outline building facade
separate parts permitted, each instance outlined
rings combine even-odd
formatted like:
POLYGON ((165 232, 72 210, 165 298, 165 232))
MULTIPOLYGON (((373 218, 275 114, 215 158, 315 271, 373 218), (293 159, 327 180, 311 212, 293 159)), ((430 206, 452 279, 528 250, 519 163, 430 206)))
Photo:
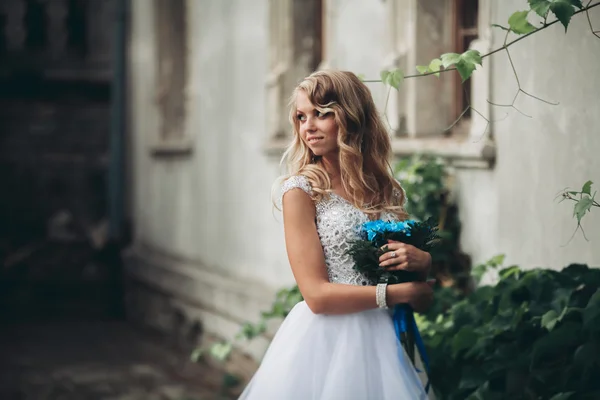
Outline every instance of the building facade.
MULTIPOLYGON (((378 80, 380 70, 399 67, 408 75, 440 54, 476 48, 484 54, 503 45, 505 32, 490 26, 494 23, 505 24, 512 12, 526 8, 526 1, 458 0, 386 0, 365 2, 358 0, 223 0, 131 0, 129 51, 129 106, 131 189, 134 241, 127 251, 128 303, 133 316, 162 329, 184 332, 208 332, 221 337, 233 337, 242 321, 253 320, 270 305, 276 288, 294 284, 284 249, 281 218, 271 202, 272 183, 283 171, 278 162, 289 135, 286 104, 291 91, 298 80, 316 68, 344 69, 378 80)), ((463 89, 454 73, 408 79, 387 98, 387 90, 381 83, 367 83, 388 119, 396 156, 428 151, 449 159, 462 225, 461 245, 477 263, 504 252, 508 262, 530 267, 560 268, 571 261, 600 265, 598 212, 583 221, 589 242, 579 235, 568 241, 576 226, 571 206, 554 200, 563 187, 577 187, 598 175, 600 143, 597 94, 600 90, 600 40, 591 34, 586 17, 575 16, 566 35, 559 23, 509 48, 522 90, 560 105, 550 105, 520 93, 513 108, 490 104, 510 104, 519 88, 505 52, 488 57, 463 89), (469 104, 475 108, 450 130, 446 130, 469 104)), ((267 341, 258 340, 245 350, 259 358, 267 341)), ((591 20, 600 26, 599 8, 590 11, 591 20)))

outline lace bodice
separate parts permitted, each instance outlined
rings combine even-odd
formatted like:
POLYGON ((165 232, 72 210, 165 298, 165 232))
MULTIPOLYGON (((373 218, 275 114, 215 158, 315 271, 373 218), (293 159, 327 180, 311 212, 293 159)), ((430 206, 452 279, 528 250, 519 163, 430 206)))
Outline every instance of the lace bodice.
MULTIPOLYGON (((358 238, 358 229, 360 225, 368 221, 368 216, 345 199, 333 193, 329 197, 315 203, 317 230, 323 250, 330 282, 357 285, 372 285, 364 276, 353 269, 354 264, 352 258, 346 254, 351 241, 358 238)), ((310 195, 312 191, 309 181, 305 176, 292 176, 283 183, 280 200, 287 191, 298 188, 304 191, 310 195)), ((393 219, 392 215, 384 214, 381 219, 393 219)))

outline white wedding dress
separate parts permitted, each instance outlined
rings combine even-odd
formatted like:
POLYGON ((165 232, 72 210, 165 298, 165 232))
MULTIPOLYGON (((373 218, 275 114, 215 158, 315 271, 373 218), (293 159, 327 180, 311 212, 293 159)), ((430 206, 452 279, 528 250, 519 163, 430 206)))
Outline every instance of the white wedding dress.
MULTIPOLYGON (((293 308, 278 330, 257 371, 241 395, 240 400, 375 400, 428 399, 423 383, 427 377, 418 373, 397 339, 390 314, 387 310, 377 309, 345 315, 315 315, 304 301, 293 308)), ((333 194, 328 198, 316 203, 316 223, 324 253, 330 281, 336 283, 359 285, 371 284, 362 276, 354 270, 351 258, 345 254, 351 240, 357 237, 357 226, 369 220, 366 215, 346 200, 333 194)), ((290 190, 298 188, 310 194, 311 190, 307 177, 294 175, 283 183, 281 196, 290 190)))

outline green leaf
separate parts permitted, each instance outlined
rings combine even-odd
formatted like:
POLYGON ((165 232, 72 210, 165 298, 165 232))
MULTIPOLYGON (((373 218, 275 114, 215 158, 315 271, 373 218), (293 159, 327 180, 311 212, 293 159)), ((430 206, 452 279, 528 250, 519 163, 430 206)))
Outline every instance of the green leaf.
POLYGON ((431 61, 428 68, 432 72, 436 72, 435 76, 438 77, 440 76, 439 72, 442 65, 442 61, 441 60, 436 58, 431 61))
POLYGON ((476 68, 476 65, 482 65, 482 57, 479 51, 471 49, 462 54, 452 53, 446 53, 441 56, 441 64, 446 68, 452 65, 455 65, 464 83, 471 75, 476 68))
POLYGON ((190 361, 196 363, 204 354, 205 353, 205 349, 200 347, 195 349, 194 349, 190 356, 190 361))
POLYGON ((382 83, 387 84, 388 82, 388 78, 390 74, 390 72, 386 70, 384 70, 380 72, 380 75, 382 83))
POLYGON ((527 17, 529 11, 518 11, 513 13, 510 17, 508 21, 511 31, 517 34, 527 34, 537 29, 534 26, 528 22, 527 17))
POLYGON ((358 74, 357 76, 359 80, 364 81, 366 78, 367 77, 363 74, 358 74))
POLYGON ((426 66, 418 65, 417 67, 416 65, 416 70, 421 74, 423 74, 429 72, 429 70, 428 66, 426 66))
POLYGON ((579 337, 581 330, 581 325, 574 322, 565 322, 557 328, 549 332, 548 334, 541 337, 534 343, 532 354, 532 363, 535 364, 543 357, 559 352, 579 341, 579 337))
POLYGON ((459 389, 473 389, 477 388, 486 382, 488 378, 484 371, 480 368, 473 367, 469 366, 465 366, 462 372, 462 376, 459 385, 459 389))
POLYGON ((586 196, 577 201, 577 202, 574 207, 574 215, 577 219, 580 224, 581 220, 586 213, 590 211, 593 204, 593 198, 591 197, 586 196))
POLYGON ((487 264, 491 267, 495 268, 503 264, 506 256, 503 254, 498 254, 487 261, 487 264))
POLYGON ((574 354, 573 359, 575 364, 584 367, 590 366, 595 363, 598 357, 598 353, 595 345, 592 341, 587 343, 585 343, 578 347, 574 354))
POLYGON ((223 343, 217 343, 211 346, 210 351, 211 356, 217 360, 222 361, 226 360, 230 354, 232 350, 233 346, 231 342, 227 342, 223 343))
POLYGON ((566 31, 570 22, 571 18, 574 14, 575 10, 573 6, 569 0, 554 0, 550 5, 550 9, 565 28, 565 32, 566 31))
POLYGON ((447 68, 451 66, 451 65, 455 65, 456 63, 460 62, 460 54, 454 53, 446 53, 441 55, 441 61, 444 68, 447 68))
POLYGON ((540 17, 545 18, 547 15, 550 8, 550 1, 548 0, 528 0, 528 2, 532 10, 537 13, 540 17))
POLYGON ((396 69, 392 71, 391 70, 391 75, 389 79, 389 85, 393 87, 398 90, 401 83, 403 82, 404 78, 404 74, 400 69, 396 69))
POLYGON ((471 327, 465 326, 464 325, 452 339, 452 350, 455 355, 461 351, 468 348, 474 344, 477 340, 478 336, 471 327))
POLYGON ((591 187, 593 183, 591 180, 588 180, 583 186, 581 192, 586 194, 591 195, 591 187))
POLYGON ((591 297, 586 307, 583 312, 583 324, 585 329, 592 331, 600 331, 600 289, 598 289, 591 297))
POLYGON ((574 6, 580 9, 584 8, 582 3, 581 0, 568 0, 569 3, 574 6))
POLYGON ((223 381, 222 384, 224 388, 233 388, 237 386, 242 382, 241 378, 233 374, 229 373, 225 373, 223 377, 223 381))
POLYGON ((541 325, 549 331, 552 331, 557 323, 560 321, 559 316, 557 312, 553 310, 550 310, 543 315, 541 321, 541 325))
POLYGON ((517 266, 512 266, 499 271, 499 275, 501 279, 506 279, 514 275, 518 275, 521 271, 519 267, 517 266))
POLYGON ((472 73, 476 68, 474 64, 470 64, 465 62, 461 60, 460 62, 456 64, 456 67, 462 79, 462 82, 464 82, 470 77, 472 73))
POLYGON ((468 63, 482 65, 482 57, 479 51, 472 49, 470 49, 463 53, 460 57, 463 60, 468 63))
POLYGON ((388 71, 381 71, 380 75, 383 83, 389 85, 394 88, 398 90, 400 85, 404 79, 404 73, 399 69, 395 69, 388 71))
POLYGON ((559 393, 553 396, 550 400, 567 400, 576 392, 561 392, 563 393, 559 393))

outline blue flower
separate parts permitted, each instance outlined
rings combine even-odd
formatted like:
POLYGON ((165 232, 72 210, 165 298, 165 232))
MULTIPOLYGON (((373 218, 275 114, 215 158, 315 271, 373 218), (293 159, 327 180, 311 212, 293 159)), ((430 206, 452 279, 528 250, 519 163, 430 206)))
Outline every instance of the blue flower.
POLYGON ((399 221, 393 221, 375 220, 373 221, 369 221, 363 224, 361 228, 362 233, 365 234, 368 240, 372 240, 379 234, 389 233, 394 232, 402 232, 407 236, 411 236, 411 229, 417 222, 413 220, 399 221))

